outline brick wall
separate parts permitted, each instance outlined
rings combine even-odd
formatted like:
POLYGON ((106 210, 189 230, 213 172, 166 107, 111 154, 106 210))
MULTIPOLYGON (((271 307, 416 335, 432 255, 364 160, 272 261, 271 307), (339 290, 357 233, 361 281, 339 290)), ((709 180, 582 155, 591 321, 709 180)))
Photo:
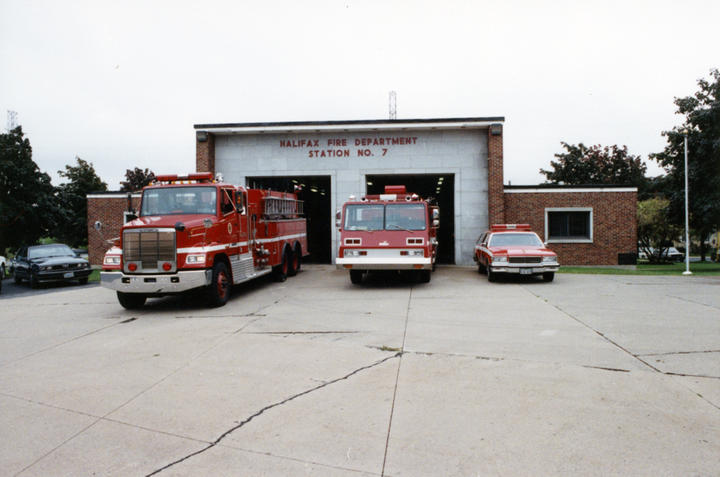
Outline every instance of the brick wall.
POLYGON ((490 224, 499 223, 505 223, 505 207, 503 183, 503 138, 502 134, 503 130, 501 124, 494 124, 488 130, 488 212, 490 224))
MULTIPOLYGON (((127 209, 127 198, 125 194, 102 195, 98 194, 89 196, 87 200, 88 246, 89 261, 93 265, 101 265, 104 253, 112 246, 105 241, 120 236, 120 231, 123 224, 124 213, 127 209), (103 225, 100 235, 94 228, 94 223, 99 220, 103 225)), ((138 210, 140 202, 140 194, 133 195, 133 209, 138 210)))
POLYGON ((196 132, 196 172, 211 172, 215 175, 215 135, 201 131, 196 132), (205 141, 200 141, 200 137, 205 135, 206 139, 205 141))
POLYGON ((618 265, 618 253, 635 253, 637 245, 637 220, 636 216, 637 192, 615 192, 611 191, 595 192, 574 192, 566 191, 534 193, 530 192, 514 193, 505 193, 505 215, 506 223, 529 223, 542 239, 546 240, 545 221, 545 209, 563 207, 590 207, 593 211, 593 243, 548 243, 549 248, 558 254, 561 265, 618 265))

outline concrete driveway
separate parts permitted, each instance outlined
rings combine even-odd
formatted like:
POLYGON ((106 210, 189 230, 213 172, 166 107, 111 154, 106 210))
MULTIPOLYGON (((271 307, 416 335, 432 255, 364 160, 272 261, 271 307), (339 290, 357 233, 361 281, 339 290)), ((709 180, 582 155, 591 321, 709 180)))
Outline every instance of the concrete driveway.
POLYGON ((66 287, 12 297, 0 295, 0 465, 3 475, 206 475, 291 476, 664 475, 719 475, 720 469, 720 280, 715 278, 557 275, 554 283, 526 280, 490 284, 472 268, 440 267, 428 285, 378 279, 353 287, 347 274, 316 264, 280 285, 263 279, 234 289, 234 297, 224 308, 208 309, 189 299, 154 299, 140 312, 123 311, 112 292, 96 286, 66 287))

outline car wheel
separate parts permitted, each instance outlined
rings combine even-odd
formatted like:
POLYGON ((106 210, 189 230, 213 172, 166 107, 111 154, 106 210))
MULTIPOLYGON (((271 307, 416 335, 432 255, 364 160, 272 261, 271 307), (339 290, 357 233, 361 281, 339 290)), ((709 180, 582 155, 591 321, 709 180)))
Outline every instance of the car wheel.
POLYGON ((213 267, 212 272, 212 280, 207 290, 207 299, 210 305, 214 307, 223 306, 229 299, 231 292, 232 283, 225 263, 221 262, 216 262, 213 267))
POLYGON ((36 274, 32 272, 31 272, 29 281, 30 283, 30 287, 34 289, 38 288, 39 284, 39 282, 36 274))
POLYGON ((86 285, 88 282, 88 277, 83 277, 85 278, 81 278, 78 280, 80 285, 86 285))
POLYGON ((554 272, 545 272, 547 273, 543 273, 543 280, 546 282, 552 282, 554 278, 554 272))
POLYGON ((478 262, 478 273, 481 274, 485 274, 486 270, 486 267, 480 262, 478 262))
POLYGON ((15 284, 20 284, 22 281, 21 277, 18 276, 17 270, 14 270, 13 273, 13 279, 15 284))
POLYGON ((117 291, 117 297, 119 302, 122 307, 129 310, 139 309, 145 304, 146 300, 146 296, 141 294, 129 293, 125 293, 117 291))
POLYGON ((487 271, 488 282, 496 282, 498 277, 497 278, 497 273, 492 271, 489 268, 487 271))
POLYGON ((362 282, 363 277, 364 273, 362 270, 351 270, 349 271, 350 275, 350 279, 352 284, 361 284, 362 282))

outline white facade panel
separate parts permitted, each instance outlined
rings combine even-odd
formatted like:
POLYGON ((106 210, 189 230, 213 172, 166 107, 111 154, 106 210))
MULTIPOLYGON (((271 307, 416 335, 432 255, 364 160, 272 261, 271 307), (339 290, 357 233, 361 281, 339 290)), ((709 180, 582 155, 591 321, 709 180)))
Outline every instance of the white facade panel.
MULTIPOLYGON (((226 182, 246 184, 246 176, 282 176, 325 175, 331 178, 331 225, 334 229, 334 213, 351 195, 360 196, 366 192, 366 175, 413 174, 454 174, 455 264, 471 265, 475 239, 488 227, 487 140, 486 131, 482 129, 463 129, 459 130, 394 130, 290 133, 218 135, 215 142, 215 170, 224 175, 226 182)), ((334 232, 331 246, 333 258, 337 250, 337 232, 334 232)))

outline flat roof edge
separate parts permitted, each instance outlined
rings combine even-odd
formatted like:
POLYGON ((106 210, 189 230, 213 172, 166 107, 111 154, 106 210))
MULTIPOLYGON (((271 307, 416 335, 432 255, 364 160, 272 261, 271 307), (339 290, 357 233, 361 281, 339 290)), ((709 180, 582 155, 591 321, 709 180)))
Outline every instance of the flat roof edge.
POLYGON ((441 125, 449 126, 456 124, 460 127, 464 124, 477 124, 477 127, 488 126, 492 123, 501 123, 505 121, 505 117, 499 116, 487 117, 449 118, 419 119, 409 119, 393 120, 387 119, 365 120, 329 121, 272 122, 236 123, 194 124, 194 130, 215 130, 219 129, 254 130, 264 129, 273 130, 290 130, 294 129, 303 130, 314 129, 321 130, 339 128, 356 129, 366 127, 379 127, 392 128, 422 126, 429 127, 441 125))

